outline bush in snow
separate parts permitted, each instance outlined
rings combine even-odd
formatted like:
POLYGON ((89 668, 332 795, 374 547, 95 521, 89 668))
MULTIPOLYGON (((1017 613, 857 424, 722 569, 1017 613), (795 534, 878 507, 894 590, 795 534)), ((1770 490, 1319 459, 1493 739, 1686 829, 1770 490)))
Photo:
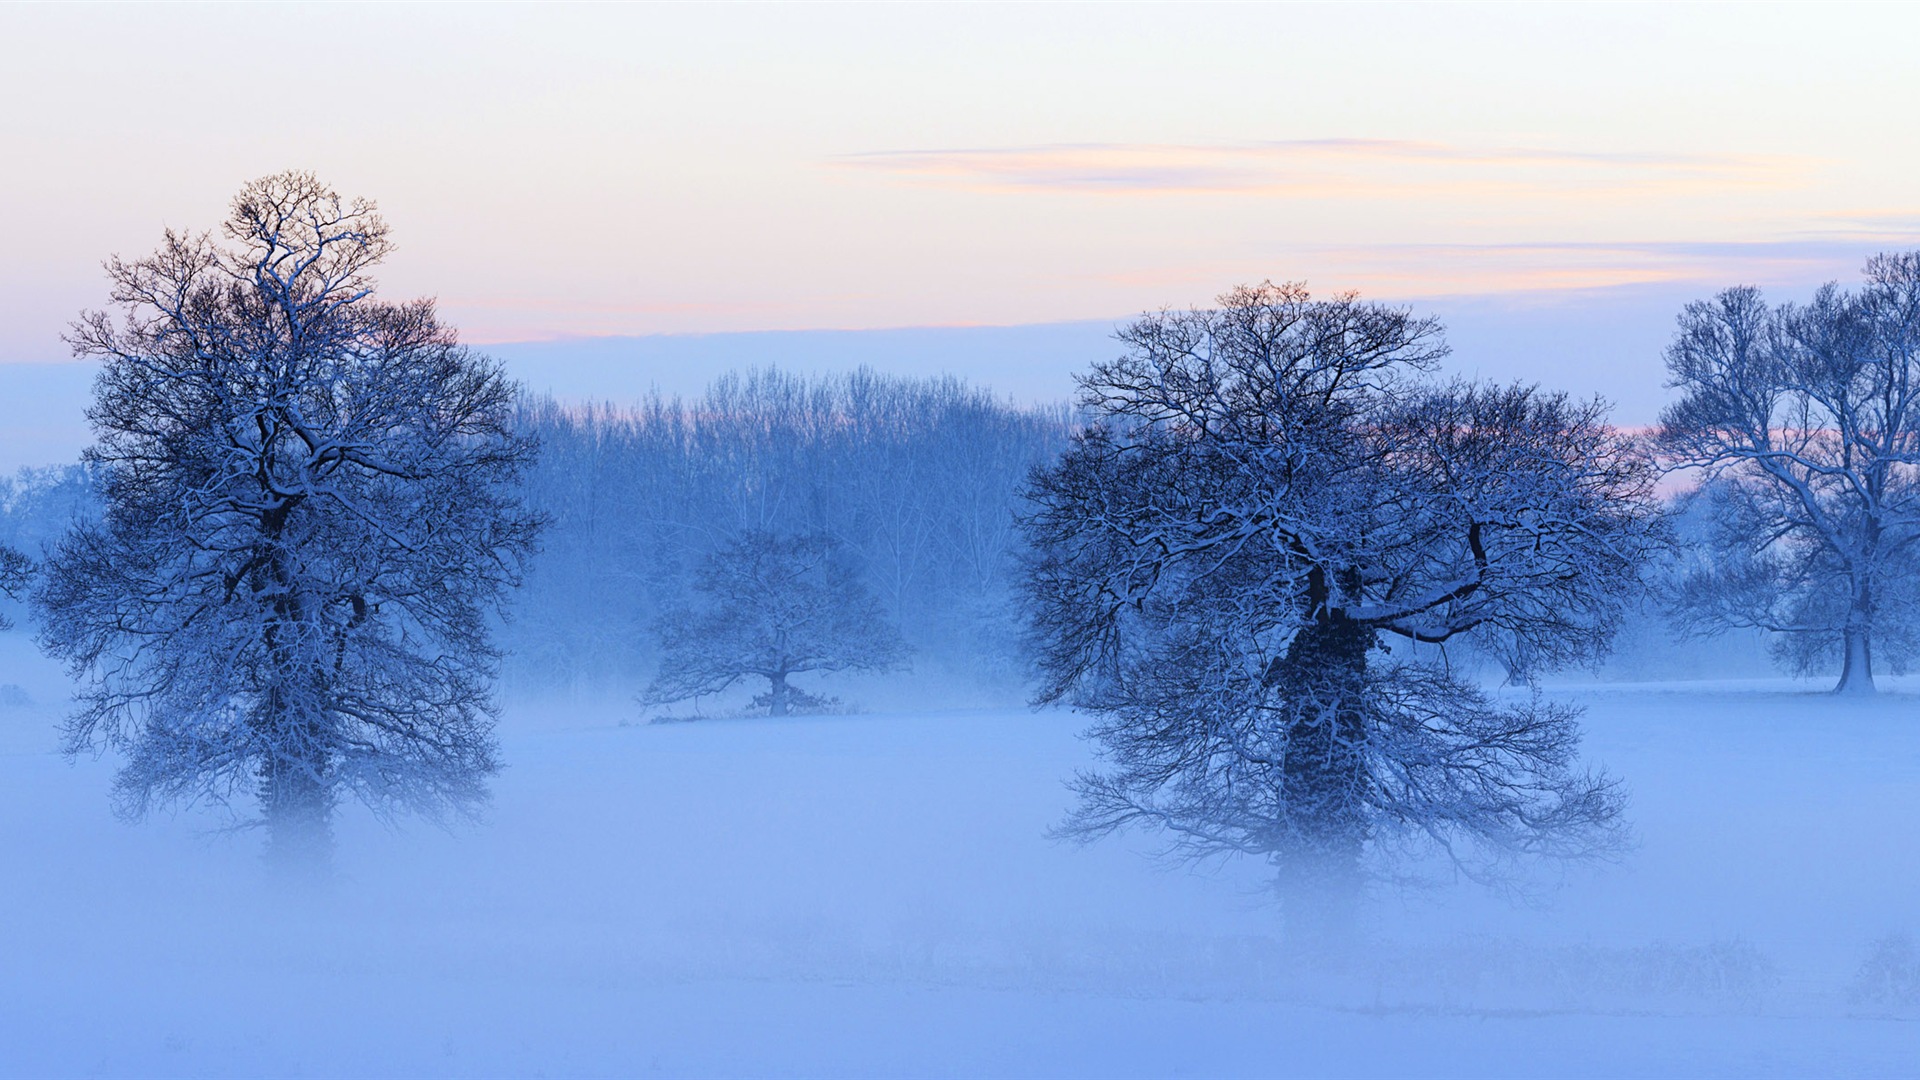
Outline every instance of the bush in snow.
POLYGON ((1894 934, 1875 940, 1850 987, 1849 996, 1857 1005, 1920 1005, 1920 950, 1910 935, 1894 934))

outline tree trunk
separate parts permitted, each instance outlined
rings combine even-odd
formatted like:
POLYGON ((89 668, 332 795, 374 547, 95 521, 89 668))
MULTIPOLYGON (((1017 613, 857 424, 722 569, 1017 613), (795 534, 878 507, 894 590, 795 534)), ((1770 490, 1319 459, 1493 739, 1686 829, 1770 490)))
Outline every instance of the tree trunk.
POLYGON ((1375 635, 1372 629, 1325 609, 1313 623, 1301 630, 1267 680, 1283 693, 1288 714, 1286 748, 1282 771, 1284 819, 1274 860, 1281 874, 1281 892, 1291 936, 1310 945, 1336 944, 1349 935, 1362 890, 1361 859, 1370 831, 1366 817, 1365 711, 1363 699, 1367 659, 1375 635))
POLYGON ((260 767, 262 815, 268 831, 266 858, 275 873, 292 880, 324 880, 331 871, 332 839, 331 829, 332 791, 329 773, 330 742, 326 736, 324 715, 317 711, 328 698, 325 671, 304 652, 301 629, 307 612, 280 542, 288 507, 266 516, 262 525, 273 550, 267 562, 268 580, 275 596, 273 616, 264 628, 264 645, 275 679, 254 719, 265 749, 265 760, 260 767))
POLYGON ((1843 672, 1834 692, 1838 694, 1859 695, 1870 695, 1876 692, 1871 666, 1871 632, 1864 626, 1850 625, 1844 631, 1843 639, 1844 657, 1843 672))
POLYGON ((770 715, 774 717, 785 717, 789 715, 789 705, 790 689, 785 672, 780 672, 769 676, 771 684, 769 699, 770 715))
POLYGON ((323 880, 330 874, 333 845, 331 822, 332 799, 330 788, 313 763, 274 757, 263 765, 260 795, 267 829, 266 858, 274 873, 290 880, 323 880))

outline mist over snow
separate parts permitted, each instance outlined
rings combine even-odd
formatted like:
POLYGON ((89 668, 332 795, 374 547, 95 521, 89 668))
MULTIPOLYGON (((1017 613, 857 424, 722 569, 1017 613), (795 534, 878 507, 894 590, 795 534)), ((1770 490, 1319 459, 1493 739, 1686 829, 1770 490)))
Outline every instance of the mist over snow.
POLYGON ((913 711, 637 727, 629 701, 513 700, 501 719, 503 772, 486 825, 449 834, 421 824, 390 832, 355 812, 343 816, 338 881, 325 896, 288 899, 263 881, 252 837, 209 834, 210 818, 191 812, 128 829, 105 806, 112 761, 66 761, 50 751, 64 681, 13 632, 4 637, 4 681, 25 691, 0 710, 0 846, 12 883, 0 896, 8 963, 0 989, 8 1075, 1053 1075, 1894 1076, 1911 1074, 1916 1004, 1890 996, 1885 967, 1914 926, 1920 862, 1912 771, 1920 756, 1911 691, 1846 705, 1789 682, 1553 689, 1551 698, 1586 704, 1587 754, 1629 780, 1638 846, 1621 864, 1582 870, 1525 905, 1463 883, 1378 892, 1365 920, 1371 945, 1337 966, 1304 965, 1284 949, 1258 871, 1232 865, 1169 871, 1139 835, 1078 849, 1043 839, 1065 805, 1061 779, 1089 761, 1077 716, 1057 711, 939 709, 939 688, 923 687, 913 711))

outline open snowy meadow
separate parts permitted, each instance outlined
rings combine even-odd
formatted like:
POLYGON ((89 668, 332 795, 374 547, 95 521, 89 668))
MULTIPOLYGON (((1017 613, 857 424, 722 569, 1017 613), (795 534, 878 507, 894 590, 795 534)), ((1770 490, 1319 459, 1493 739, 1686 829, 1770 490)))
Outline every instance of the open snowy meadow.
POLYGON ((174 3, 0 4, 0 628, 0 1077, 1920 1078, 1920 195, 1917 191, 1920 5, 1387 2, 174 3))
POLYGON ((1061 782, 1091 760, 1073 713, 950 706, 937 687, 865 686, 866 714, 647 725, 629 702, 510 701, 500 727, 505 768, 484 826, 388 830, 354 807, 342 815, 338 881, 327 894, 291 902, 266 880, 256 834, 219 833, 220 816, 193 811, 130 828, 110 816, 111 758, 70 763, 52 749, 67 683, 15 630, 3 635, 5 707, 0 714, 0 854, 12 880, 1 893, 0 1072, 15 1076, 1903 1076, 1920 1064, 1920 873, 1920 687, 1853 703, 1794 682, 1560 685, 1549 696, 1586 705, 1587 757, 1627 781, 1636 847, 1624 860, 1503 894, 1455 880, 1375 886, 1363 946, 1346 957, 1300 960, 1284 950, 1257 864, 1168 868, 1137 833, 1079 849, 1046 838, 1071 801, 1061 782))

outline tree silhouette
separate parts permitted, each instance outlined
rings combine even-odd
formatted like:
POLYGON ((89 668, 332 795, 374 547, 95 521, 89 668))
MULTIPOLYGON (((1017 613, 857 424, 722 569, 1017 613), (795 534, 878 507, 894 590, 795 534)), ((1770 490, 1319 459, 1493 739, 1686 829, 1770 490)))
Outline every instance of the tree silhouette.
POLYGON ((510 428, 515 389, 492 363, 461 348, 427 301, 397 304, 376 299, 369 271, 389 250, 386 226, 369 202, 344 200, 307 173, 287 172, 248 184, 233 202, 222 241, 170 232, 153 256, 108 264, 119 321, 96 311, 74 326, 74 353, 103 362, 90 415, 97 441, 85 454, 98 471, 104 515, 73 527, 52 552, 35 594, 46 650, 69 663, 85 690, 65 733, 70 753, 105 744, 127 755, 115 785, 120 812, 136 819, 157 803, 257 799, 270 853, 288 865, 326 866, 335 801, 348 793, 380 812, 465 813, 482 802, 496 765, 489 686, 495 662, 485 617, 517 579, 539 523, 519 504, 516 481, 535 449, 510 428))
POLYGON ((1535 701, 1500 702, 1447 668, 1437 646, 1483 627, 1526 642, 1536 665, 1553 666, 1603 651, 1636 584, 1642 555, 1657 533, 1648 464, 1602 422, 1600 407, 1525 388, 1427 384, 1414 377, 1445 352, 1437 323, 1348 296, 1317 302, 1295 285, 1231 291, 1215 310, 1149 315, 1119 335, 1128 351, 1082 378, 1081 404, 1093 421, 1056 466, 1035 473, 1026 528, 1037 554, 1027 584, 1044 701, 1070 701, 1093 712, 1108 768, 1080 777, 1081 804, 1063 832, 1085 840, 1134 823, 1166 831, 1179 854, 1255 854, 1275 864, 1283 897, 1302 926, 1336 923, 1352 906, 1368 854, 1409 838, 1435 841, 1472 873, 1493 873, 1504 859, 1533 854, 1576 856, 1610 849, 1620 802, 1611 782, 1573 767, 1579 733, 1572 710, 1535 701))

